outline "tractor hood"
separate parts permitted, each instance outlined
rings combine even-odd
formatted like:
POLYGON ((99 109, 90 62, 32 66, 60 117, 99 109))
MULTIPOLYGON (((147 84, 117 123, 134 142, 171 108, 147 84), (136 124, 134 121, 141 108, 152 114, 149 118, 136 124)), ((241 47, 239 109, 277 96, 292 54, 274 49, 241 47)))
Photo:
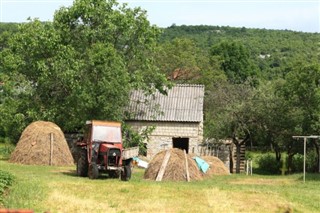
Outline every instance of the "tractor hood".
POLYGON ((122 151, 122 147, 118 145, 123 145, 121 144, 117 144, 113 145, 115 144, 102 143, 101 145, 100 143, 100 152, 104 152, 103 153, 108 151, 111 150, 119 150, 120 152, 122 151))

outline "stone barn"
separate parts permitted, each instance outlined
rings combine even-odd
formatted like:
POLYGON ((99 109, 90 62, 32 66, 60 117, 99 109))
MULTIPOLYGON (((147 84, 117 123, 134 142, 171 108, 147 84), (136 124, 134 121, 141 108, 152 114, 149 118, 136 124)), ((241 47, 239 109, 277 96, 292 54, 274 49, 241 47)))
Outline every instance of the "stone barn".
POLYGON ((203 113, 204 91, 204 86, 202 85, 178 84, 168 91, 167 96, 157 92, 151 95, 147 95, 142 91, 137 90, 132 92, 130 98, 130 104, 128 108, 129 115, 126 123, 135 129, 141 131, 147 128, 153 128, 153 130, 149 136, 148 141, 145 142, 147 149, 147 158, 151 158, 160 151, 164 149, 175 148, 185 149, 187 153, 193 153, 198 154, 198 145, 202 143, 203 139, 203 113))

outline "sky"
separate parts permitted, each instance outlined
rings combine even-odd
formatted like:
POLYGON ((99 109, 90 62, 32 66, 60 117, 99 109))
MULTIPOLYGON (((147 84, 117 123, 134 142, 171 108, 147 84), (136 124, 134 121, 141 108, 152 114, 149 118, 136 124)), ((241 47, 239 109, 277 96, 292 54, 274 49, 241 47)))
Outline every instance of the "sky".
MULTIPOLYGON (((146 10, 149 22, 160 27, 168 27, 173 24, 178 25, 203 25, 224 26, 254 28, 277 29, 307 32, 316 32, 320 33, 320 0, 130 0, 118 0, 119 3, 128 3, 128 7, 140 7, 146 10)), ((25 22, 28 17, 34 18, 38 18, 43 21, 52 21, 54 12, 62 6, 71 7, 73 0, 0 0, 0 22, 25 22)))

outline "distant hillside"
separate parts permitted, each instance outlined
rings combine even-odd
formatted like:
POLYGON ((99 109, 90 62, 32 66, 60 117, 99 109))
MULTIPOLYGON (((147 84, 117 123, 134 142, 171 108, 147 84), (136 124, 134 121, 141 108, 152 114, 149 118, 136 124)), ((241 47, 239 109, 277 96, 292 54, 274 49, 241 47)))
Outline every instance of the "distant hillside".
POLYGON ((18 28, 18 23, 1 23, 0 21, 0 35, 4 32, 6 31, 11 32, 17 32, 18 28))
POLYGON ((194 40, 199 47, 209 52, 210 48, 215 44, 223 40, 230 41, 238 41, 244 44, 249 49, 252 58, 260 69, 261 71, 268 72, 270 76, 277 72, 278 74, 280 67, 283 73, 287 66, 298 61, 311 62, 320 62, 320 33, 307 33, 284 30, 253 29, 232 27, 208 26, 203 25, 195 26, 177 26, 173 25, 162 30, 164 31, 160 39, 160 42, 170 41, 175 38, 188 38, 194 40))

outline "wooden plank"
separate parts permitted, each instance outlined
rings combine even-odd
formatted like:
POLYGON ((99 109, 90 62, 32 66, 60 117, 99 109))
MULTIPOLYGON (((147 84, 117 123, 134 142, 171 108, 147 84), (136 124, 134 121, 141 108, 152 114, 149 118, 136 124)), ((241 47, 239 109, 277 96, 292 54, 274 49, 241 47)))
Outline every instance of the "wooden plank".
POLYGON ((161 166, 160 168, 157 176, 156 181, 162 181, 163 176, 168 162, 171 154, 170 150, 167 150, 161 166))
POLYGON ((184 150, 185 159, 186 173, 187 178, 187 182, 190 182, 190 177, 188 167, 188 161, 187 157, 186 150, 184 150))
POLYGON ((53 155, 53 139, 54 141, 53 137, 53 133, 50 133, 50 156, 49 165, 51 166, 52 165, 53 155))

